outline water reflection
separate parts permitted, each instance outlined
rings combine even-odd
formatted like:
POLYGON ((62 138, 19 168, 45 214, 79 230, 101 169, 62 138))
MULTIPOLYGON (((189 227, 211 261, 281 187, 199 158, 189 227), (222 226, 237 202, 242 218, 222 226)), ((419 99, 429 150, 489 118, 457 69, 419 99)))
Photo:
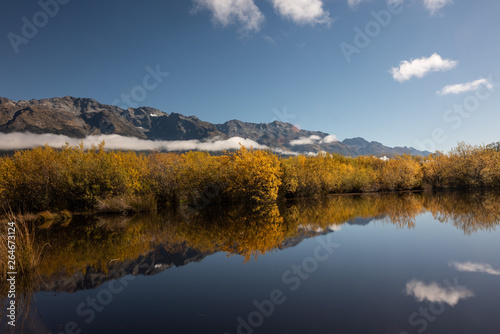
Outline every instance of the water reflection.
MULTIPOLYGON (((173 267, 201 261, 206 257, 217 252, 223 252, 230 256, 241 256, 246 263, 267 253, 295 246, 307 238, 338 231, 346 224, 363 226, 373 221, 394 225, 403 229, 414 229, 418 215, 429 212, 441 223, 451 224, 468 236, 478 231, 493 231, 500 222, 500 194, 493 192, 479 193, 412 193, 387 195, 333 196, 328 198, 292 201, 276 205, 249 207, 242 206, 220 207, 207 207, 200 211, 187 207, 159 214, 130 217, 116 216, 76 216, 69 222, 40 225, 36 231, 36 248, 43 249, 41 261, 37 268, 36 275, 26 276, 30 281, 25 290, 19 292, 26 302, 31 300, 32 293, 37 291, 68 292, 95 288, 109 281, 129 275, 154 275, 173 267)), ((472 297, 472 291, 444 287, 432 282, 428 284, 422 281, 412 280, 407 283, 406 292, 418 300, 441 302, 454 306, 462 299, 472 297)), ((478 272, 499 276, 499 271, 486 264, 466 262, 453 262, 449 264, 459 271, 478 272)), ((5 299, 5 285, 2 281, 2 295, 5 299)))
POLYGON ((452 193, 430 194, 425 193, 392 195, 338 196, 314 200, 289 202, 278 205, 251 207, 208 207, 203 210, 179 209, 184 211, 131 217, 115 216, 76 216, 70 224, 44 224, 37 230, 37 243, 50 246, 44 249, 39 272, 44 281, 61 283, 49 285, 39 282, 38 289, 76 291, 94 286, 107 279, 116 278, 116 272, 123 274, 153 274, 165 269, 201 259, 205 256, 217 252, 224 252, 230 255, 241 255, 247 261, 269 252, 294 245, 306 238, 340 229, 343 224, 363 225, 373 220, 395 225, 400 228, 414 228, 416 216, 429 211, 440 222, 452 224, 468 235, 479 230, 494 230, 500 221, 500 195, 494 192, 477 194, 452 193), (79 283, 63 284, 64 277, 80 278, 79 283))
POLYGON ((412 296, 419 302, 426 301, 433 303, 445 303, 453 307, 462 299, 473 297, 475 293, 466 287, 460 286, 453 286, 451 285, 446 287, 442 286, 435 282, 427 284, 419 280, 413 279, 406 284, 406 291, 407 295, 412 296))
POLYGON ((489 264, 482 263, 464 262, 460 262, 453 261, 449 264, 457 270, 463 272, 473 272, 484 273, 492 275, 500 275, 500 270, 495 269, 489 264))

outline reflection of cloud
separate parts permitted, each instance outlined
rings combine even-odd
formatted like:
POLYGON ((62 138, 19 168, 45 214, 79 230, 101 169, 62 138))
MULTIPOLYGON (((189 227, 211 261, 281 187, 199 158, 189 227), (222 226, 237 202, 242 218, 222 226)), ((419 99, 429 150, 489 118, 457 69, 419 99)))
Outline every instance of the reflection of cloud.
POLYGON ((298 226, 298 228, 303 230, 317 232, 317 233, 321 233, 327 231, 333 232, 338 231, 340 231, 342 229, 342 225, 334 224, 332 224, 328 226, 325 228, 319 227, 313 224, 302 224, 298 226))
POLYGON ((158 141, 144 140, 133 137, 126 137, 118 135, 108 135, 90 136, 83 139, 77 139, 68 137, 63 135, 47 134, 15 133, 4 134, 0 132, 0 149, 4 150, 27 149, 47 144, 52 147, 62 147, 66 142, 73 146, 77 146, 82 141, 85 147, 93 145, 97 145, 104 141, 106 149, 131 150, 155 150, 178 151, 196 150, 219 151, 235 149, 240 149, 240 144, 246 147, 252 147, 256 149, 266 149, 268 146, 261 145, 252 140, 238 137, 233 137, 228 139, 222 140, 216 138, 205 141, 194 140, 174 141, 158 141))
POLYGON ((443 302, 453 307, 462 299, 468 298, 474 296, 473 292, 467 288, 458 286, 445 288, 434 282, 426 285, 424 282, 413 279, 406 284, 406 292, 409 296, 413 295, 418 302, 426 300, 430 302, 443 302))
POLYGON ((476 272, 489 274, 494 275, 500 275, 500 270, 494 269, 491 265, 487 264, 468 262, 458 262, 452 261, 449 265, 454 267, 457 270, 463 272, 476 272))
POLYGON ((340 231, 342 229, 342 225, 334 224, 332 224, 328 226, 328 229, 331 231, 340 231))

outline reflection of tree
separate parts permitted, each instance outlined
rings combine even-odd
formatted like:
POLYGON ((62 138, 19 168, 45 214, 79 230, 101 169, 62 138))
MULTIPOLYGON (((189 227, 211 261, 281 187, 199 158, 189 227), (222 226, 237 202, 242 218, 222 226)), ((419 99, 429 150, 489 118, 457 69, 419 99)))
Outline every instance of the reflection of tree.
POLYGON ((286 221, 289 220, 315 230, 323 230, 334 225, 340 225, 358 218, 371 218, 385 216, 389 222, 397 225, 400 227, 406 227, 410 228, 414 226, 416 216, 422 212, 423 208, 422 194, 400 194, 349 196, 333 196, 314 201, 310 200, 297 202, 282 211, 286 221))
POLYGON ((466 234, 469 235, 480 230, 485 231, 490 231, 495 230, 496 226, 500 223, 500 193, 494 192, 483 192, 461 193, 449 192, 451 193, 440 193, 427 197, 425 207, 433 213, 434 218, 442 222, 450 222, 455 226, 466 234))
POLYGON ((339 225, 357 218, 366 218, 385 217, 384 221, 402 228, 414 228, 417 215, 431 211, 435 218, 442 222, 451 222, 459 229, 464 231, 468 235, 479 230, 493 230, 500 222, 500 194, 493 192, 467 193, 449 192, 451 193, 412 193, 352 196, 333 196, 316 200, 296 201, 281 210, 285 221, 294 226, 306 226, 310 229, 317 230, 325 229, 332 225, 339 225))
MULTIPOLYGON (((403 228, 414 228, 417 215, 429 210, 440 222, 449 222, 469 235, 479 230, 494 230, 500 221, 500 195, 494 192, 465 194, 461 193, 412 193, 383 195, 343 196, 333 196, 319 199, 295 200, 277 205, 213 207, 209 206, 201 210, 184 208, 153 215, 142 215, 134 217, 112 216, 90 217, 75 217, 70 223, 46 225, 37 229, 34 249, 43 249, 41 259, 36 268, 42 280, 49 280, 55 277, 70 277, 77 272, 85 274, 90 269, 94 272, 107 273, 115 264, 136 259, 143 255, 151 253, 159 244, 169 253, 182 252, 189 248, 203 253, 222 252, 242 255, 246 260, 279 248, 290 238, 316 235, 358 218, 374 218, 385 217, 384 222, 403 228)), ((37 289, 43 282, 34 276, 30 284, 37 289)), ((5 254, 0 254, 5 259, 5 254)))
POLYGON ((191 247, 203 252, 214 252, 221 251, 231 254, 241 254, 247 261, 253 256, 257 256, 278 248, 285 239, 293 234, 294 229, 289 228, 284 222, 276 205, 233 207, 229 209, 221 210, 223 208, 209 208, 204 210, 193 212, 187 216, 187 222, 178 222, 175 227, 175 233, 191 247))
MULTIPOLYGON (((230 206, 208 206, 202 209, 189 209, 185 207, 152 215, 141 215, 133 217, 112 216, 89 217, 76 215, 71 222, 45 224, 35 229, 36 238, 27 230, 23 231, 30 238, 19 239, 19 248, 35 250, 27 253, 41 255, 27 262, 31 265, 29 273, 18 276, 18 287, 22 293, 19 302, 26 310, 23 314, 28 314, 33 292, 38 290, 48 281, 73 277, 77 273, 112 273, 122 263, 128 263, 153 252, 158 245, 169 254, 183 254, 188 250, 194 250, 202 254, 225 252, 230 255, 237 254, 243 256, 246 262, 255 257, 283 247, 285 241, 295 237, 310 237, 328 231, 357 218, 374 218, 385 217, 384 221, 400 228, 414 228, 417 215, 430 211, 436 219, 443 223, 449 222, 468 235, 480 230, 492 231, 500 222, 500 194, 493 192, 477 193, 427 193, 379 194, 356 196, 343 195, 304 200, 297 200, 270 205, 230 206)), ((0 302, 6 300, 5 279, 0 282, 0 302)), ((0 258, 6 259, 6 248, 0 248, 0 258)))

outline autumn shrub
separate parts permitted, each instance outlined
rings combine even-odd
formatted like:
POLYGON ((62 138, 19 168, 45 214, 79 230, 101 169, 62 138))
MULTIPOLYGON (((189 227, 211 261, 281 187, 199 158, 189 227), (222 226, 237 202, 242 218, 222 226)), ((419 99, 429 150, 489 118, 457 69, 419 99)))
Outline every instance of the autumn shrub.
POLYGON ((438 153, 431 156, 425 160, 423 165, 424 175, 424 180, 430 187, 439 188, 494 188, 500 186, 500 154, 497 150, 490 147, 480 146, 473 146, 463 143, 458 143, 460 144, 448 154, 438 153))
POLYGON ((147 176, 150 182, 150 188, 152 192, 156 197, 160 207, 175 205, 179 203, 180 199, 180 185, 181 181, 177 175, 181 168, 181 155, 170 153, 160 153, 156 152, 148 156, 147 159, 148 168, 147 176))
POLYGON ((243 148, 221 159, 221 166, 220 170, 221 176, 220 182, 223 188, 222 194, 226 199, 233 200, 246 201, 258 203, 263 203, 276 201, 278 197, 279 188, 281 184, 281 167, 280 162, 277 156, 269 151, 249 149, 243 148))
POLYGON ((199 201, 209 189, 216 188, 217 194, 223 187, 221 178, 223 175, 220 157, 212 156, 206 152, 188 152, 181 155, 179 163, 179 168, 176 174, 177 182, 179 188, 178 191, 181 202, 190 205, 199 201))
POLYGON ((59 191, 65 187, 66 178, 62 171, 63 170, 61 156, 53 149, 49 147, 42 147, 31 150, 21 151, 16 152, 13 157, 4 157, 2 165, 2 185, 0 186, 3 198, 7 201, 14 211, 18 211, 22 210, 35 212, 59 207, 66 198, 59 191))
POLYGON ((406 155, 402 156, 399 156, 386 162, 384 167, 382 170, 382 188, 389 190, 410 190, 418 188, 422 186, 423 171, 420 163, 413 157, 406 155))
POLYGON ((67 145, 58 150, 47 146, 17 152, 13 155, 0 157, 0 205, 9 206, 16 212, 71 211, 93 210, 125 212, 150 211, 162 206, 193 205, 209 196, 212 202, 244 202, 261 203, 274 202, 280 197, 303 197, 333 193, 355 193, 420 189, 465 188, 491 188, 500 187, 500 152, 494 147, 472 146, 461 143, 448 154, 438 152, 425 158, 408 156, 398 156, 385 161, 375 157, 346 157, 335 154, 323 153, 316 156, 301 156, 281 158, 269 151, 243 148, 217 156, 204 152, 138 154, 134 152, 106 151, 103 144, 86 149, 82 145, 75 147, 67 145))

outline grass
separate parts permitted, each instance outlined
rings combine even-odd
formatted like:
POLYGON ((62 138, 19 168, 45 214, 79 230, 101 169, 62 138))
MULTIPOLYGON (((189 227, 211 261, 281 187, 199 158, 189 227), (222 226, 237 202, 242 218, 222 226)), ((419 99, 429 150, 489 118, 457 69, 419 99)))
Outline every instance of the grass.
MULTIPOLYGON (((39 247, 35 241, 34 220, 25 220, 25 216, 15 215, 10 212, 4 216, 7 218, 0 221, 1 224, 0 229, 1 233, 0 248, 0 299, 4 305, 9 301, 8 297, 9 285, 7 281, 9 275, 6 273, 14 271, 9 266, 8 258, 13 252, 9 253, 8 222, 15 222, 15 240, 10 240, 15 242, 15 253, 16 291, 15 299, 17 314, 17 323, 23 324, 29 317, 31 305, 35 289, 40 282, 40 276, 38 273, 41 263, 43 250, 46 245, 39 247)), ((1 312, 6 311, 3 307, 1 312)))

